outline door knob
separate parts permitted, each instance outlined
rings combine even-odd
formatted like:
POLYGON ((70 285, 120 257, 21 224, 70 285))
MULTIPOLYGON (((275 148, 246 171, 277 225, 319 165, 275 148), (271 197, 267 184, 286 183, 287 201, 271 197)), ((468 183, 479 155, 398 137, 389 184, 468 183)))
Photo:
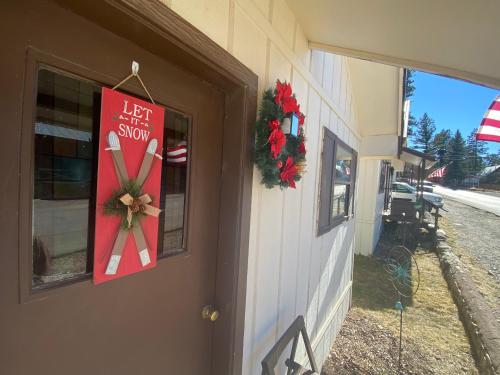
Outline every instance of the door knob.
POLYGON ((207 319, 213 322, 214 322, 218 319, 220 314, 218 310, 217 310, 211 305, 206 305, 202 310, 202 317, 203 319, 207 319))

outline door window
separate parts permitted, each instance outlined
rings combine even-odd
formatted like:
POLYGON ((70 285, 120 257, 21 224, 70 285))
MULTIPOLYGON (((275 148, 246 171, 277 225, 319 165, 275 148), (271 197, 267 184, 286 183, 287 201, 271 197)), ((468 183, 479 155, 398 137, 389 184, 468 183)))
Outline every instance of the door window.
POLYGON ((93 144, 96 124, 99 114, 100 88, 89 81, 83 81, 45 69, 40 69, 38 73, 38 85, 34 131, 34 156, 33 219, 33 270, 32 285, 36 287, 51 282, 78 277, 90 272, 89 245, 92 241, 88 233, 93 221, 90 208, 95 175, 94 148, 93 144))
MULTIPOLYGON (((34 127, 34 175, 32 221, 32 287, 38 289, 63 281, 76 280, 92 273, 93 250, 97 152, 96 135, 99 131, 101 87, 97 84, 45 68, 39 68, 34 127)), ((162 171, 162 191, 160 199, 161 216, 160 221, 158 256, 177 254, 185 249, 185 215, 187 200, 189 145, 188 132, 190 120, 186 115, 166 109, 162 171)))
POLYGON ((165 124, 164 139, 163 144, 167 146, 163 153, 162 174, 162 189, 160 201, 160 206, 162 213, 160 221, 158 257, 172 255, 181 252, 185 249, 184 238, 185 240, 185 219, 188 173, 189 150, 188 143, 189 118, 179 113, 167 110, 165 116, 165 124))

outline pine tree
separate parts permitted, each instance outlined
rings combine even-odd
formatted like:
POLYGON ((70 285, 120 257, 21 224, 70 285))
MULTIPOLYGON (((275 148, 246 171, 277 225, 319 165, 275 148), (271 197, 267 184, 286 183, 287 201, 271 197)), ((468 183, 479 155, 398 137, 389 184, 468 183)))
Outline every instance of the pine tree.
POLYGON ((413 96, 414 93, 416 88, 415 88, 413 76, 415 70, 409 69, 406 70, 405 90, 405 99, 408 99, 413 96))
POLYGON ((436 130, 435 123, 433 119, 426 113, 420 118, 417 124, 416 130, 413 136, 415 145, 415 147, 425 153, 432 153, 432 142, 434 134, 436 130))
POLYGON ((448 158, 450 162, 447 169, 446 173, 444 177, 444 185, 458 186, 466 175, 466 159, 466 144, 459 130, 457 130, 454 136, 449 143, 448 154, 448 158))
POLYGON ((484 160, 487 153, 487 146, 485 141, 477 141, 476 136, 477 128, 474 128, 467 138, 466 144, 467 156, 467 168, 469 173, 476 174, 480 171, 486 166, 484 160))
MULTIPOLYGON (((405 99, 407 100, 411 98, 414 94, 416 90, 413 77, 414 71, 415 70, 408 69, 406 70, 405 89, 405 99)), ((408 137, 412 137, 414 133, 417 122, 415 118, 411 113, 411 110, 408 119, 408 124, 407 135, 408 137)))
POLYGON ((413 137, 415 132, 415 128, 416 128, 418 124, 417 121, 414 116, 410 113, 408 119, 408 123, 407 136, 409 137, 413 137))
POLYGON ((444 129, 436 133, 432 141, 432 150, 434 155, 438 161, 438 166, 442 166, 442 165, 446 164, 447 156, 447 152, 450 140, 451 140, 451 133, 449 129, 444 129))

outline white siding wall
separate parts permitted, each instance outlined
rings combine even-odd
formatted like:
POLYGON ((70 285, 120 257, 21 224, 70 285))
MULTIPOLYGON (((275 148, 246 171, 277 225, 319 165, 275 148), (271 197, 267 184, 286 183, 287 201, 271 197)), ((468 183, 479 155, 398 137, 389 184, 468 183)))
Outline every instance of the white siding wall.
POLYGON ((359 164, 358 183, 357 191, 362 190, 363 194, 358 194, 358 198, 356 198, 356 238, 355 253, 365 255, 372 255, 381 233, 382 227, 382 215, 384 204, 384 193, 379 193, 379 183, 382 161, 380 160, 362 158, 359 164))
MULTIPOLYGON (((307 172, 296 190, 265 189, 260 183, 260 174, 254 170, 249 258, 243 374, 261 374, 260 361, 298 314, 304 315, 318 364, 322 364, 349 308, 351 291, 352 257, 354 242, 354 220, 349 221, 320 237, 316 236, 317 203, 323 126, 328 127, 354 149, 359 150, 360 140, 356 125, 348 65, 345 58, 322 52, 309 50, 307 40, 293 14, 283 0, 164 0, 165 4, 204 32, 259 76, 259 92, 274 85, 277 78, 291 82, 306 117, 305 129, 307 140, 307 172)), ((300 347, 299 358, 305 355, 300 347)))

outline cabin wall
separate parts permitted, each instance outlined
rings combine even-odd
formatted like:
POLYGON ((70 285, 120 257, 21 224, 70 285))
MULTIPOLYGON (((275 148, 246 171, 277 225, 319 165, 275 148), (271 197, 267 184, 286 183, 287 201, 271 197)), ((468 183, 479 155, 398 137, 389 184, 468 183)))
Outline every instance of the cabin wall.
MULTIPOLYGON (((298 315, 304 315, 318 365, 322 364, 350 306, 355 223, 353 218, 321 236, 317 236, 318 189, 320 178, 320 163, 323 127, 327 127, 353 148, 359 150, 360 141, 354 108, 350 73, 346 58, 319 51, 311 51, 299 24, 284 0, 163 0, 167 6, 205 33, 259 76, 259 96, 278 79, 291 82, 303 112, 306 116, 305 129, 307 140, 307 171, 295 190, 266 189, 260 182, 259 171, 254 171, 248 269, 243 368, 242 374, 261 374, 260 362, 272 346, 298 315)), ((298 359, 304 358, 306 352, 299 346, 298 359)))
POLYGON ((358 184, 358 189, 363 189, 363 194, 358 194, 355 211, 356 225, 356 240, 355 253, 368 256, 373 254, 382 230, 382 215, 384 207, 384 191, 380 192, 379 187, 380 175, 383 161, 379 160, 362 158, 359 163, 358 184))

